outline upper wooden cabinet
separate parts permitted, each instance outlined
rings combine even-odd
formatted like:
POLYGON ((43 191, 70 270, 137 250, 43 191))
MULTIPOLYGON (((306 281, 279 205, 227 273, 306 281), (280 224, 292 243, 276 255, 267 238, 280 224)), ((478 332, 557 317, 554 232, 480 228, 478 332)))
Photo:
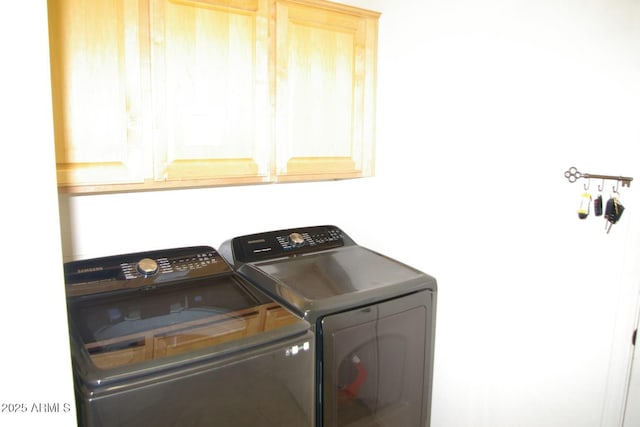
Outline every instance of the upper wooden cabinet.
POLYGON ((276 181, 332 179, 372 175, 374 162, 375 78, 378 13, 318 0, 49 0, 49 13, 54 119, 59 186, 75 192, 115 191, 276 181))
POLYGON ((49 0, 49 19, 52 87, 58 183, 63 186, 81 183, 94 184, 144 182, 143 128, 144 108, 142 101, 142 68, 140 52, 143 47, 140 31, 143 26, 138 1, 124 0, 93 1, 65 0, 49 0))
POLYGON ((237 182, 268 179, 271 150, 269 46, 269 8, 267 0, 234 0, 181 1, 151 0, 151 57, 152 95, 154 115, 153 143, 155 156, 154 177, 157 181, 173 181, 211 179, 227 179, 237 182))
POLYGON ((374 155, 376 59, 378 13, 322 1, 277 1, 276 22, 277 57, 276 106, 276 172, 279 180, 327 179, 366 176, 373 175, 374 155))

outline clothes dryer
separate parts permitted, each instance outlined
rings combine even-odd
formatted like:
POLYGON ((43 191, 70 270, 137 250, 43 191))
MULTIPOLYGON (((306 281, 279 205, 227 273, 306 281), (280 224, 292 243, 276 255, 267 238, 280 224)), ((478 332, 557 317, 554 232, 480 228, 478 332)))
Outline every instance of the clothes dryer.
POLYGON ((435 278, 407 265, 359 245, 337 226, 314 226, 260 233, 236 237, 223 243, 219 250, 236 271, 299 317, 310 322, 316 338, 316 403, 317 425, 327 427, 347 426, 356 427, 423 427, 429 425, 432 382, 437 284, 435 278))

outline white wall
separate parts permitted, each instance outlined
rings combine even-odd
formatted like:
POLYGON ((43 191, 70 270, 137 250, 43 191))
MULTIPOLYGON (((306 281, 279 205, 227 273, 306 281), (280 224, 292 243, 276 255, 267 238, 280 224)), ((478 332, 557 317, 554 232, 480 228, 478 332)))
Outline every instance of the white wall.
POLYGON ((377 177, 354 181, 270 185, 60 198, 64 257, 68 259, 184 245, 207 244, 215 246, 235 235, 279 228, 326 223, 338 224, 360 243, 386 253, 436 276, 439 281, 437 341, 432 426, 540 427, 616 426, 620 419, 640 273, 640 163, 635 155, 640 138, 640 5, 637 1, 513 0, 449 0, 411 1, 352 0, 348 3, 382 11, 379 42, 377 177), (584 172, 633 176, 638 180, 620 194, 627 211, 608 236, 602 219, 578 220, 576 212, 583 183, 569 184, 562 174, 572 165, 584 172))
POLYGON ((1 304, 0 315, 2 354, 0 365, 0 425, 13 427, 39 425, 67 427, 75 423, 75 413, 65 303, 54 156, 49 69, 46 0, 4 3, 0 19, 0 49, 3 58, 0 73, 0 103, 3 158, 0 174, 3 201, 0 215, 1 304), (41 404, 45 404, 52 412, 41 412, 41 404))

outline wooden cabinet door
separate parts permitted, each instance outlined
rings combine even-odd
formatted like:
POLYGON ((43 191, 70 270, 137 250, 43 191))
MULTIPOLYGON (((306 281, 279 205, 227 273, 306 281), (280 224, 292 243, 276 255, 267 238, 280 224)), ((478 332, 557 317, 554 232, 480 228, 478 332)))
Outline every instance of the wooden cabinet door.
POLYGON ((54 123, 58 185, 143 182, 143 151, 142 99, 140 88, 141 71, 140 4, 139 0, 48 0, 54 123))
POLYGON ((151 0, 151 58, 154 123, 155 180, 162 181, 208 180, 208 183, 243 182, 255 182, 268 179, 271 150, 271 118, 269 56, 269 9, 267 0, 151 0))
POLYGON ((278 180, 294 180, 340 178, 368 176, 373 173, 375 81, 378 13, 317 0, 281 0, 276 4, 276 49, 277 67, 276 90, 276 172, 278 180))

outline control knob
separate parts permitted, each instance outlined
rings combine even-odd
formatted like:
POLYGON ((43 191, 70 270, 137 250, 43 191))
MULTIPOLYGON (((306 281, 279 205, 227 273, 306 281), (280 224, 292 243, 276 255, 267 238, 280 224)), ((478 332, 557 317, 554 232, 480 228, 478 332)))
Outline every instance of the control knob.
POLYGON ((143 258, 138 262, 136 266, 139 273, 146 277, 155 274, 158 270, 159 267, 157 262, 155 260, 148 258, 143 258))
POLYGON ((300 233, 294 232, 289 235, 289 240, 292 244, 294 246, 301 246, 304 242, 304 238, 300 233))

